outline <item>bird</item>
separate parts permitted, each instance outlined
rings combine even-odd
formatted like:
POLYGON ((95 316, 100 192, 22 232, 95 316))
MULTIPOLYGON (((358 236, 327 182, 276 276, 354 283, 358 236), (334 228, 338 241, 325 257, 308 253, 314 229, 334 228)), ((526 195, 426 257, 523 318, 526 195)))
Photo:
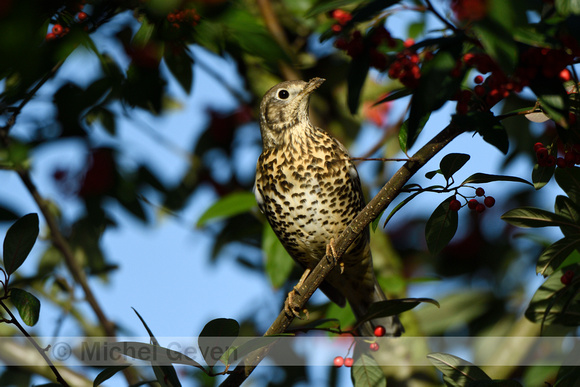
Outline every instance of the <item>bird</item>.
MULTIPOLYGON (((310 95, 326 80, 322 78, 314 78, 308 81, 296 80, 281 82, 267 91, 260 104, 260 129, 262 141, 262 152, 257 161, 254 191, 258 206, 289 255, 305 269, 300 285, 310 272, 333 246, 333 242, 366 205, 358 172, 345 146, 327 132, 311 123, 309 116, 310 95)), ((348 302, 358 320, 367 313, 372 303, 387 300, 378 282, 373 269, 368 226, 356 239, 342 256, 337 266, 327 276, 320 287, 330 300, 342 307, 348 302)), ((367 321, 359 325, 360 336, 372 336, 376 326, 383 326, 388 336, 400 336, 405 330, 396 315, 367 321)))

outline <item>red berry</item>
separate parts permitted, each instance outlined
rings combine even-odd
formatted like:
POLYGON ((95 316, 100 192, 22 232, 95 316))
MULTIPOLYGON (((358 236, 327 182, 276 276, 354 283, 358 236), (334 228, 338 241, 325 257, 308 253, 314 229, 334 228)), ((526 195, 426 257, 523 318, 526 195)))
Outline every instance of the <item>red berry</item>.
POLYGON ((460 207, 461 209, 461 204, 458 199, 454 199, 450 202, 449 207, 449 209, 452 211, 459 211, 460 207))
POLYGON ((345 359, 341 356, 337 356, 336 358, 335 356, 333 363, 336 368, 340 367, 345 363, 345 359))
POLYGON ((378 343, 374 342, 370 344, 369 347, 371 351, 375 351, 375 352, 379 350, 379 346, 378 343))
POLYGON ((62 34, 64 30, 62 26, 59 24, 55 24, 52 29, 52 32, 56 35, 58 36, 62 34))
POLYGON ((574 273, 572 270, 568 270, 562 275, 561 280, 562 284, 566 285, 566 286, 570 284, 572 281, 574 277, 574 273))
POLYGON ((349 357, 348 357, 344 359, 344 365, 347 367, 352 367, 352 366, 354 363, 354 359, 349 357))
POLYGON ((474 82, 477 84, 479 84, 483 83, 483 76, 479 75, 478 75, 474 78, 474 82))
POLYGON ((468 208, 474 211, 479 203, 476 199, 472 199, 468 201, 468 208))
POLYGON ((408 48, 414 45, 415 43, 414 39, 412 38, 407 38, 404 42, 403 44, 405 48, 408 48))
POLYGON ((480 85, 476 85, 474 88, 474 92, 477 96, 481 97, 485 95, 486 94, 486 90, 484 86, 480 85))
POLYGON ((376 326, 374 330, 374 335, 377 337, 381 337, 385 335, 386 331, 384 327, 379 325, 380 326, 376 326))
POLYGON ((48 41, 50 41, 55 39, 58 37, 53 33, 52 32, 47 34, 45 39, 48 41))
POLYGON ((564 82, 569 81, 571 78, 571 74, 569 70, 567 69, 563 69, 559 74, 560 79, 564 82))
POLYGON ((332 12, 332 18, 334 18, 340 25, 344 25, 352 19, 352 17, 350 13, 343 10, 337 9, 332 12))
POLYGON ((571 112, 569 114, 569 120, 568 120, 570 125, 574 125, 576 122, 577 118, 575 114, 571 112))
POLYGON ((553 155, 549 155, 547 158, 546 163, 545 161, 545 166, 552 167, 556 165, 556 159, 553 155))
POLYGON ((480 197, 485 195, 485 192, 483 188, 479 187, 480 188, 477 188, 475 192, 476 196, 480 196, 480 197))
POLYGON ((546 166, 549 158, 550 156, 548 150, 545 148, 541 148, 536 151, 536 155, 538 163, 541 166, 546 166))
POLYGON ((475 209, 476 212, 478 213, 482 213, 485 209, 486 208, 484 204, 478 203, 475 209))
POLYGON ((171 13, 167 15, 167 19, 169 21, 167 22, 174 23, 176 19, 175 14, 171 13))
POLYGON ((566 162, 563 157, 558 157, 556 160, 556 164, 558 168, 565 168, 567 167, 566 162))
POLYGON ((544 148, 545 148, 543 144, 540 142, 538 142, 534 144, 534 152, 538 152, 539 149, 544 148))
POLYGON ((457 113, 461 115, 465 115, 467 114, 469 110, 469 106, 467 102, 461 101, 457 103, 456 109, 457 113))
POLYGON ((484 201, 485 206, 489 208, 493 207, 495 203, 495 199, 491 196, 489 196, 485 198, 484 201))
POLYGON ((77 15, 77 19, 82 22, 83 21, 87 19, 88 17, 87 13, 83 12, 79 12, 77 15))

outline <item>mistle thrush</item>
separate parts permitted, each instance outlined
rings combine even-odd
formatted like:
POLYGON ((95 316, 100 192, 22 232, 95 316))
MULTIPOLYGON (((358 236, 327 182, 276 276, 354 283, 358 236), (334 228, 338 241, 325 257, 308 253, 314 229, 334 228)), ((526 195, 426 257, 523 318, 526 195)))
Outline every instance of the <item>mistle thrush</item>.
MULTIPOLYGON (((279 239, 292 258, 308 271, 313 269, 325 254, 330 241, 338 236, 363 208, 365 204, 358 173, 345 147, 337 140, 321 129, 312 125, 309 118, 309 97, 325 80, 318 77, 308 81, 291 81, 283 82, 273 87, 264 95, 260 107, 260 126, 263 145, 263 151, 257 163, 255 193, 258 204, 279 239)), ((387 300, 374 275, 369 240, 368 227, 352 244, 341 258, 341 265, 336 265, 320 288, 334 302, 343 307, 348 301, 357 318, 363 316, 373 302, 387 300)), ((388 335, 399 336, 404 330, 397 317, 388 317, 373 320, 362 325, 360 332, 362 336, 373 336, 373 326, 383 325, 388 335)))

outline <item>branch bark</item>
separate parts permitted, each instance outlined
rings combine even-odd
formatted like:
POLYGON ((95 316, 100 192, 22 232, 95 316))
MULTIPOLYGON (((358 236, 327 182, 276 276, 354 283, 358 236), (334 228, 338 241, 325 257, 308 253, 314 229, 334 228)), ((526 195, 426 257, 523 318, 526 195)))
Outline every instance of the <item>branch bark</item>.
MULTIPOLYGON (((467 129, 450 124, 413 155, 391 178, 335 241, 335 251, 339 259, 360 233, 377 217, 384 211, 414 174, 451 141, 467 129)), ((337 262, 324 257, 309 275, 297 292, 293 299, 294 304, 303 309, 306 303, 325 278, 335 266, 337 262)), ((241 362, 220 386, 239 386, 247 379, 259 363, 268 354, 269 348, 265 347, 249 355, 253 356, 252 362, 248 365, 241 362)), ((283 308, 279 315, 263 336, 269 336, 285 332, 293 320, 295 316, 288 316, 283 308)))

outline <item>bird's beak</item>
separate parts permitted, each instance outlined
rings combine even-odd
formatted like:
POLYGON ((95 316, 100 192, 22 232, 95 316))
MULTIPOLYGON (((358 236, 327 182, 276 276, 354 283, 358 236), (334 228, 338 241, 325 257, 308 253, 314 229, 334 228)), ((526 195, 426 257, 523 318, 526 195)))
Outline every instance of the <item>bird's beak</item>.
POLYGON ((301 94, 308 95, 315 91, 317 89, 325 82, 325 78, 318 78, 318 77, 310 80, 302 91, 301 94))

